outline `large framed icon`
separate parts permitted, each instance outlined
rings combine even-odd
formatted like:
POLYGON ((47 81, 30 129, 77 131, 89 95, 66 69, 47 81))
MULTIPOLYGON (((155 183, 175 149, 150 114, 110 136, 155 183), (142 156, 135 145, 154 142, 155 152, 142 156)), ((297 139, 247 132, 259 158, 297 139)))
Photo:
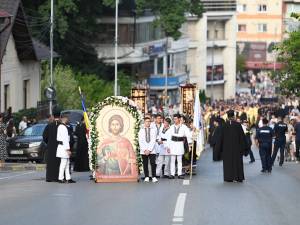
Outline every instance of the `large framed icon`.
POLYGON ((137 135, 141 119, 141 114, 134 103, 129 99, 122 97, 110 97, 102 103, 99 103, 97 107, 93 110, 93 114, 91 118, 92 127, 91 136, 91 151, 92 149, 91 159, 93 166, 95 181, 98 182, 136 182, 139 178, 140 159, 137 135))

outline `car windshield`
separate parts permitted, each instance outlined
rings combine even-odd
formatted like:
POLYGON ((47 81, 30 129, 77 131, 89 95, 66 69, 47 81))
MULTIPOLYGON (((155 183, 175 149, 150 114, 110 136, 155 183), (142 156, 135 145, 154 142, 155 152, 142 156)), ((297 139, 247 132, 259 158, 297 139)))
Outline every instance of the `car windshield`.
POLYGON ((34 125, 25 129, 20 135, 23 136, 42 136, 44 130, 46 126, 46 124, 37 124, 39 125, 34 125))

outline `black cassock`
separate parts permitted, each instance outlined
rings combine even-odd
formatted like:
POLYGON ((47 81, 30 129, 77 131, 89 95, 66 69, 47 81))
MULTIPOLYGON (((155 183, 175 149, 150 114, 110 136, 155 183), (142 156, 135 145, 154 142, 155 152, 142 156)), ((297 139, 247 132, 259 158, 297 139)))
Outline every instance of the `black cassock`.
POLYGON ((222 156, 223 161, 224 181, 244 181, 243 156, 245 153, 247 147, 245 134, 244 133, 241 124, 235 121, 227 121, 222 128, 222 132, 219 140, 216 145, 216 149, 222 156))
POLYGON ((80 172, 89 171, 90 171, 89 166, 88 144, 88 142, 86 136, 86 127, 84 123, 83 123, 76 125, 75 135, 76 135, 78 139, 76 153, 75 163, 74 167, 74 171, 80 172))
POLYGON ((218 148, 217 142, 219 142, 221 137, 222 131, 222 126, 220 125, 214 129, 211 139, 211 143, 213 150, 213 161, 220 161, 221 159, 221 153, 222 152, 218 151, 217 146, 218 148))
POLYGON ((47 125, 43 133, 43 141, 47 144, 46 159, 46 181, 57 181, 58 179, 60 162, 60 158, 56 158, 57 147, 58 143, 57 142, 57 130, 59 123, 56 121, 47 125))

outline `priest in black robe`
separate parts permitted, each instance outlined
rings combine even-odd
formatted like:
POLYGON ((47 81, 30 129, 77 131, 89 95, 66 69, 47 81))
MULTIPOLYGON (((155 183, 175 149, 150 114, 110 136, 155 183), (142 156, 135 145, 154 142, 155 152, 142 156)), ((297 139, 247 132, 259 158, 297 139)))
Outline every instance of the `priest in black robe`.
POLYGON ((88 145, 88 143, 86 135, 86 126, 84 122, 83 117, 81 123, 77 125, 75 130, 75 134, 77 137, 77 145, 75 162, 74 167, 74 171, 80 172, 89 171, 90 171, 89 164, 88 145))
POLYGON ((216 148, 222 155, 223 162, 224 182, 232 182, 234 181, 239 182, 243 182, 244 178, 243 160, 243 156, 245 153, 247 147, 246 142, 246 138, 242 128, 241 124, 234 120, 234 111, 230 109, 227 113, 228 117, 228 121, 222 126, 222 132, 220 140, 217 144, 216 148))
POLYGON ((45 129, 43 133, 43 141, 47 144, 46 157, 46 181, 49 182, 54 182, 58 181, 59 170, 60 162, 60 158, 56 158, 57 144, 58 146, 57 139, 57 128, 59 124, 59 120, 57 119, 53 119, 53 116, 49 116, 49 122, 45 129))
POLYGON ((222 126, 225 122, 220 118, 216 118, 214 122, 214 126, 215 128, 212 134, 211 141, 211 145, 213 149, 213 161, 220 161, 221 159, 221 153, 219 150, 218 152, 217 145, 218 147, 217 143, 220 142, 222 131, 222 126))

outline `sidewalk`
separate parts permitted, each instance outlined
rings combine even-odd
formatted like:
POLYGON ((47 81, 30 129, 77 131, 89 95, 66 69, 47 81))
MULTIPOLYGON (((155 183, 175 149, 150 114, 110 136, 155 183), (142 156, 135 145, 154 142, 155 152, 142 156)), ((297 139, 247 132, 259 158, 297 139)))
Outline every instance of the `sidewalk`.
POLYGON ((7 163, 2 164, 2 166, 0 166, 0 172, 15 171, 44 171, 46 169, 46 165, 44 164, 26 163, 11 163, 5 162, 7 163))

